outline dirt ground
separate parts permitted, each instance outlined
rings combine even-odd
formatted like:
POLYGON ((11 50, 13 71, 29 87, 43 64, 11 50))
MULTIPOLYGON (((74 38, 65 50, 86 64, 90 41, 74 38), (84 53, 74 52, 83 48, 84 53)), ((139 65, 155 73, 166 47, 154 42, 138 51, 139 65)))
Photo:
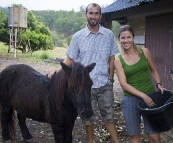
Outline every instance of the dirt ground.
MULTIPOLYGON (((128 137, 126 134, 126 128, 121 110, 120 105, 121 100, 123 95, 122 90, 120 86, 116 76, 115 77, 114 89, 115 99, 115 123, 118 131, 118 135, 120 142, 121 143, 128 143, 128 137)), ((46 123, 42 123, 35 121, 31 119, 27 119, 27 125, 35 141, 35 143, 54 143, 54 138, 51 129, 50 125, 46 123)), ((0 56, 0 72, 6 67, 9 65, 23 63, 29 65, 35 69, 43 74, 46 74, 56 68, 59 65, 46 62, 28 62, 21 59, 8 59, 0 56)), ((104 125, 100 117, 99 112, 95 122, 95 129, 94 133, 95 143, 111 143, 111 139, 109 134, 106 130, 104 125)), ((81 117, 77 117, 74 127, 73 132, 73 143, 87 143, 87 139, 84 126, 80 118, 81 117)), ((17 143, 25 143, 22 138, 21 133, 16 121, 17 130, 16 132, 17 136, 14 142, 17 143)), ((143 129, 143 125, 141 125, 142 130, 141 133, 141 143, 148 143, 147 137, 143 129)), ((166 142, 166 137, 162 137, 162 143, 173 143, 173 140, 167 140, 166 142)), ((0 143, 2 142, 2 137, 0 134, 0 143)))

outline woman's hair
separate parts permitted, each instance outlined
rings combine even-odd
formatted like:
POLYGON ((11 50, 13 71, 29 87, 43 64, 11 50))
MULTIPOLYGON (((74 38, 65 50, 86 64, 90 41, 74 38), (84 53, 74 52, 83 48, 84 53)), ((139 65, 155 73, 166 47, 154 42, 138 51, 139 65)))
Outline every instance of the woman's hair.
MULTIPOLYGON (((133 35, 134 38, 135 36, 134 31, 130 25, 124 25, 120 27, 118 35, 118 38, 120 38, 120 34, 123 32, 128 31, 133 35)), ((133 43, 133 47, 136 53, 139 55, 141 54, 141 52, 134 42, 133 43)))

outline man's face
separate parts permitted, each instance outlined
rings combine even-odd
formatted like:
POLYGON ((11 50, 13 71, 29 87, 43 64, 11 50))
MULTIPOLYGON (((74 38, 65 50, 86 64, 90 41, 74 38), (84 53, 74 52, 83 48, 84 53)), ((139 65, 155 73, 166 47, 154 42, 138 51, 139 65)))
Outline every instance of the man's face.
POLYGON ((96 6, 95 7, 91 5, 89 7, 88 5, 88 10, 86 14, 85 12, 86 19, 87 17, 88 24, 92 27, 93 27, 97 26, 101 18, 100 7, 96 6))

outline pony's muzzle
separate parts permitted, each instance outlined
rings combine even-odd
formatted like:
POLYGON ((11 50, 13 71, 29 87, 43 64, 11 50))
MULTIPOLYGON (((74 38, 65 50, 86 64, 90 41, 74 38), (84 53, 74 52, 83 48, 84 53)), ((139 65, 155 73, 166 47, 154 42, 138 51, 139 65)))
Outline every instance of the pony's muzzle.
POLYGON ((93 112, 92 108, 90 109, 85 109, 81 110, 80 114, 79 114, 82 120, 87 120, 91 118, 93 114, 93 112))

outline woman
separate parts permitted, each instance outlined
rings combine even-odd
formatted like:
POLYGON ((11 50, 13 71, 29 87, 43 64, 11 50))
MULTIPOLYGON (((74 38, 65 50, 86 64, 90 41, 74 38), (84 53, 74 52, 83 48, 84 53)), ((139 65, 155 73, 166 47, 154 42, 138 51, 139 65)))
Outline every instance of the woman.
MULTIPOLYGON (((132 28, 128 25, 123 25, 125 26, 120 27, 119 35, 118 36, 120 44, 121 44, 122 50, 121 54, 117 55, 117 56, 114 63, 118 79, 124 91, 124 95, 122 103, 122 108, 124 117, 126 122, 127 132, 130 137, 130 143, 140 143, 140 132, 141 114, 138 108, 138 103, 140 99, 143 99, 149 108, 150 107, 154 106, 154 102, 152 100, 147 94, 154 92, 154 87, 150 74, 150 72, 152 76, 156 83, 157 88, 163 93, 164 88, 162 86, 158 72, 154 64, 151 53, 150 53, 149 49, 145 48, 137 48, 137 47, 134 43, 134 32, 132 28)), ((145 131, 148 135, 150 143, 159 143, 161 142, 159 133, 154 131, 150 126, 147 121, 145 117, 143 117, 144 123, 145 131)))

